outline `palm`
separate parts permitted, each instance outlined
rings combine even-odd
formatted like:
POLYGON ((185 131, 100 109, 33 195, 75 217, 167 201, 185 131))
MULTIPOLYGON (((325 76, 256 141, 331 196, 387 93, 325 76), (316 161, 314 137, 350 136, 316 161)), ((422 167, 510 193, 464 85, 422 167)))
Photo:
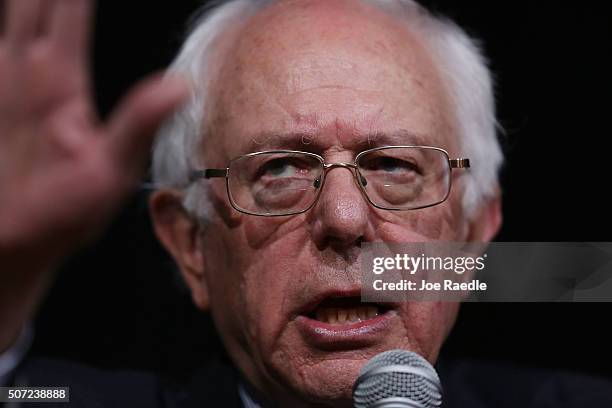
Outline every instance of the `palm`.
POLYGON ((90 233, 100 227, 141 172, 154 131, 161 121, 183 99, 185 91, 179 83, 152 79, 131 93, 107 123, 99 123, 91 98, 89 75, 87 67, 87 36, 91 6, 90 0, 60 0, 52 3, 53 7, 42 7, 44 0, 7 0, 5 37, 0 37, 0 247, 41 246, 60 244, 56 251, 66 251, 90 233))

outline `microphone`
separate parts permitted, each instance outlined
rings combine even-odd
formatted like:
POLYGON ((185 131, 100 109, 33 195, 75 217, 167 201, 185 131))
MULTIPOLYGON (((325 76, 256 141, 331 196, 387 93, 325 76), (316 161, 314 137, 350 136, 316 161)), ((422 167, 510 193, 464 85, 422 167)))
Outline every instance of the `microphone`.
POLYGON ((403 350, 390 350, 377 355, 363 366, 353 388, 353 399, 355 408, 429 408, 438 407, 442 404, 441 385, 440 380, 434 368, 422 357, 414 352, 403 350))

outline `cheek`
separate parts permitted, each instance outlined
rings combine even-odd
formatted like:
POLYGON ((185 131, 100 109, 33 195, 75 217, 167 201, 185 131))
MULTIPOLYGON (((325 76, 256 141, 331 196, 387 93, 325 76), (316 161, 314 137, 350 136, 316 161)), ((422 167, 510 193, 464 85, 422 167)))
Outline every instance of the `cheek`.
POLYGON ((230 232, 226 229, 217 228, 218 222, 211 225, 205 232, 203 243, 205 283, 207 287, 210 300, 211 311, 218 326, 224 326, 229 322, 233 322, 240 317, 241 301, 239 294, 244 284, 244 274, 238 273, 241 262, 240 257, 235 255, 242 253, 237 247, 228 245, 230 232))
POLYGON ((289 300, 295 292, 297 279, 286 272, 291 270, 292 260, 277 256, 272 266, 269 262, 259 262, 254 264, 245 280, 242 296, 244 296, 244 312, 247 317, 247 325, 250 344, 261 352, 271 349, 279 336, 285 322, 281 318, 286 317, 289 306, 289 300))
MULTIPOLYGON (((244 232, 244 240, 251 250, 264 250, 269 253, 275 258, 278 255, 284 256, 288 253, 285 251, 296 251, 304 244, 304 240, 308 238, 308 227, 305 221, 305 215, 297 215, 299 216, 279 217, 258 217, 248 216, 242 217, 244 232), (277 242, 290 236, 293 241, 296 235, 301 239, 302 245, 294 247, 287 242, 283 243, 277 242)), ((257 256, 262 257, 261 251, 257 256)))
POLYGON ((457 241, 462 234, 460 228, 461 215, 458 211, 459 207, 448 201, 437 206, 414 211, 402 212, 394 212, 388 211, 379 215, 377 231, 378 238, 385 242, 395 242, 399 243, 406 242, 457 241))
POLYGON ((253 358, 260 372, 269 373, 283 371, 287 367, 292 367, 291 370, 297 370, 301 365, 305 350, 300 346, 303 341, 292 325, 292 314, 295 310, 296 299, 300 299, 312 284, 313 277, 301 261, 305 253, 298 248, 299 242, 290 235, 260 250, 245 278, 242 293, 244 306, 242 312, 246 317, 241 328, 237 327, 237 333, 244 341, 244 347, 253 358))
POLYGON ((209 274, 212 310, 220 329, 237 341, 252 354, 258 355, 267 350, 273 349, 285 322, 281 319, 286 317, 292 301, 304 285, 305 274, 299 273, 296 268, 296 261, 302 254, 305 230, 304 226, 296 227, 290 221, 278 222, 260 217, 244 217, 239 228, 211 231, 211 242, 231 242, 231 245, 212 244, 208 255, 214 259, 207 267, 209 274), (223 254, 232 254, 228 258, 223 254))

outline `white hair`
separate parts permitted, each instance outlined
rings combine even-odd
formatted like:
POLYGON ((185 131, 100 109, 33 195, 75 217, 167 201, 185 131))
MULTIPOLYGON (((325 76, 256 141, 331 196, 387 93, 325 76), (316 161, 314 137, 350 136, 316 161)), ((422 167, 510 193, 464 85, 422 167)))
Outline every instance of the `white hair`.
MULTIPOLYGON (((432 15, 413 0, 361 0, 378 7, 393 16, 404 20, 411 31, 418 35, 435 62, 449 94, 458 126, 457 132, 461 155, 470 158, 472 168, 465 174, 464 183, 463 209, 468 217, 473 216, 483 201, 495 195, 498 184, 498 172, 504 159, 496 134, 495 104, 491 74, 478 44, 453 22, 445 18, 432 15)), ((157 187, 181 189, 185 192, 184 207, 202 220, 206 220, 211 210, 206 191, 200 186, 204 183, 189 183, 190 170, 204 168, 201 151, 198 147, 203 136, 208 90, 215 74, 212 58, 216 42, 229 27, 248 18, 270 2, 265 0, 229 0, 207 10, 197 19, 179 54, 169 68, 169 73, 179 74, 191 82, 194 90, 192 99, 161 128, 154 147, 153 156, 153 181, 157 187)))

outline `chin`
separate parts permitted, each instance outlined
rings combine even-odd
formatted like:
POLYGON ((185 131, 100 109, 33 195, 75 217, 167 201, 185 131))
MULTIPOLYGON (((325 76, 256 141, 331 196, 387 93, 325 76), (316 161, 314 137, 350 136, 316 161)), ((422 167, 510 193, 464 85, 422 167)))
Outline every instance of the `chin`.
POLYGON ((302 399, 306 405, 317 406, 352 407, 352 388, 355 381, 363 364, 367 362, 367 358, 361 359, 336 358, 330 355, 328 360, 317 361, 310 367, 307 362, 291 374, 290 385, 302 399))

